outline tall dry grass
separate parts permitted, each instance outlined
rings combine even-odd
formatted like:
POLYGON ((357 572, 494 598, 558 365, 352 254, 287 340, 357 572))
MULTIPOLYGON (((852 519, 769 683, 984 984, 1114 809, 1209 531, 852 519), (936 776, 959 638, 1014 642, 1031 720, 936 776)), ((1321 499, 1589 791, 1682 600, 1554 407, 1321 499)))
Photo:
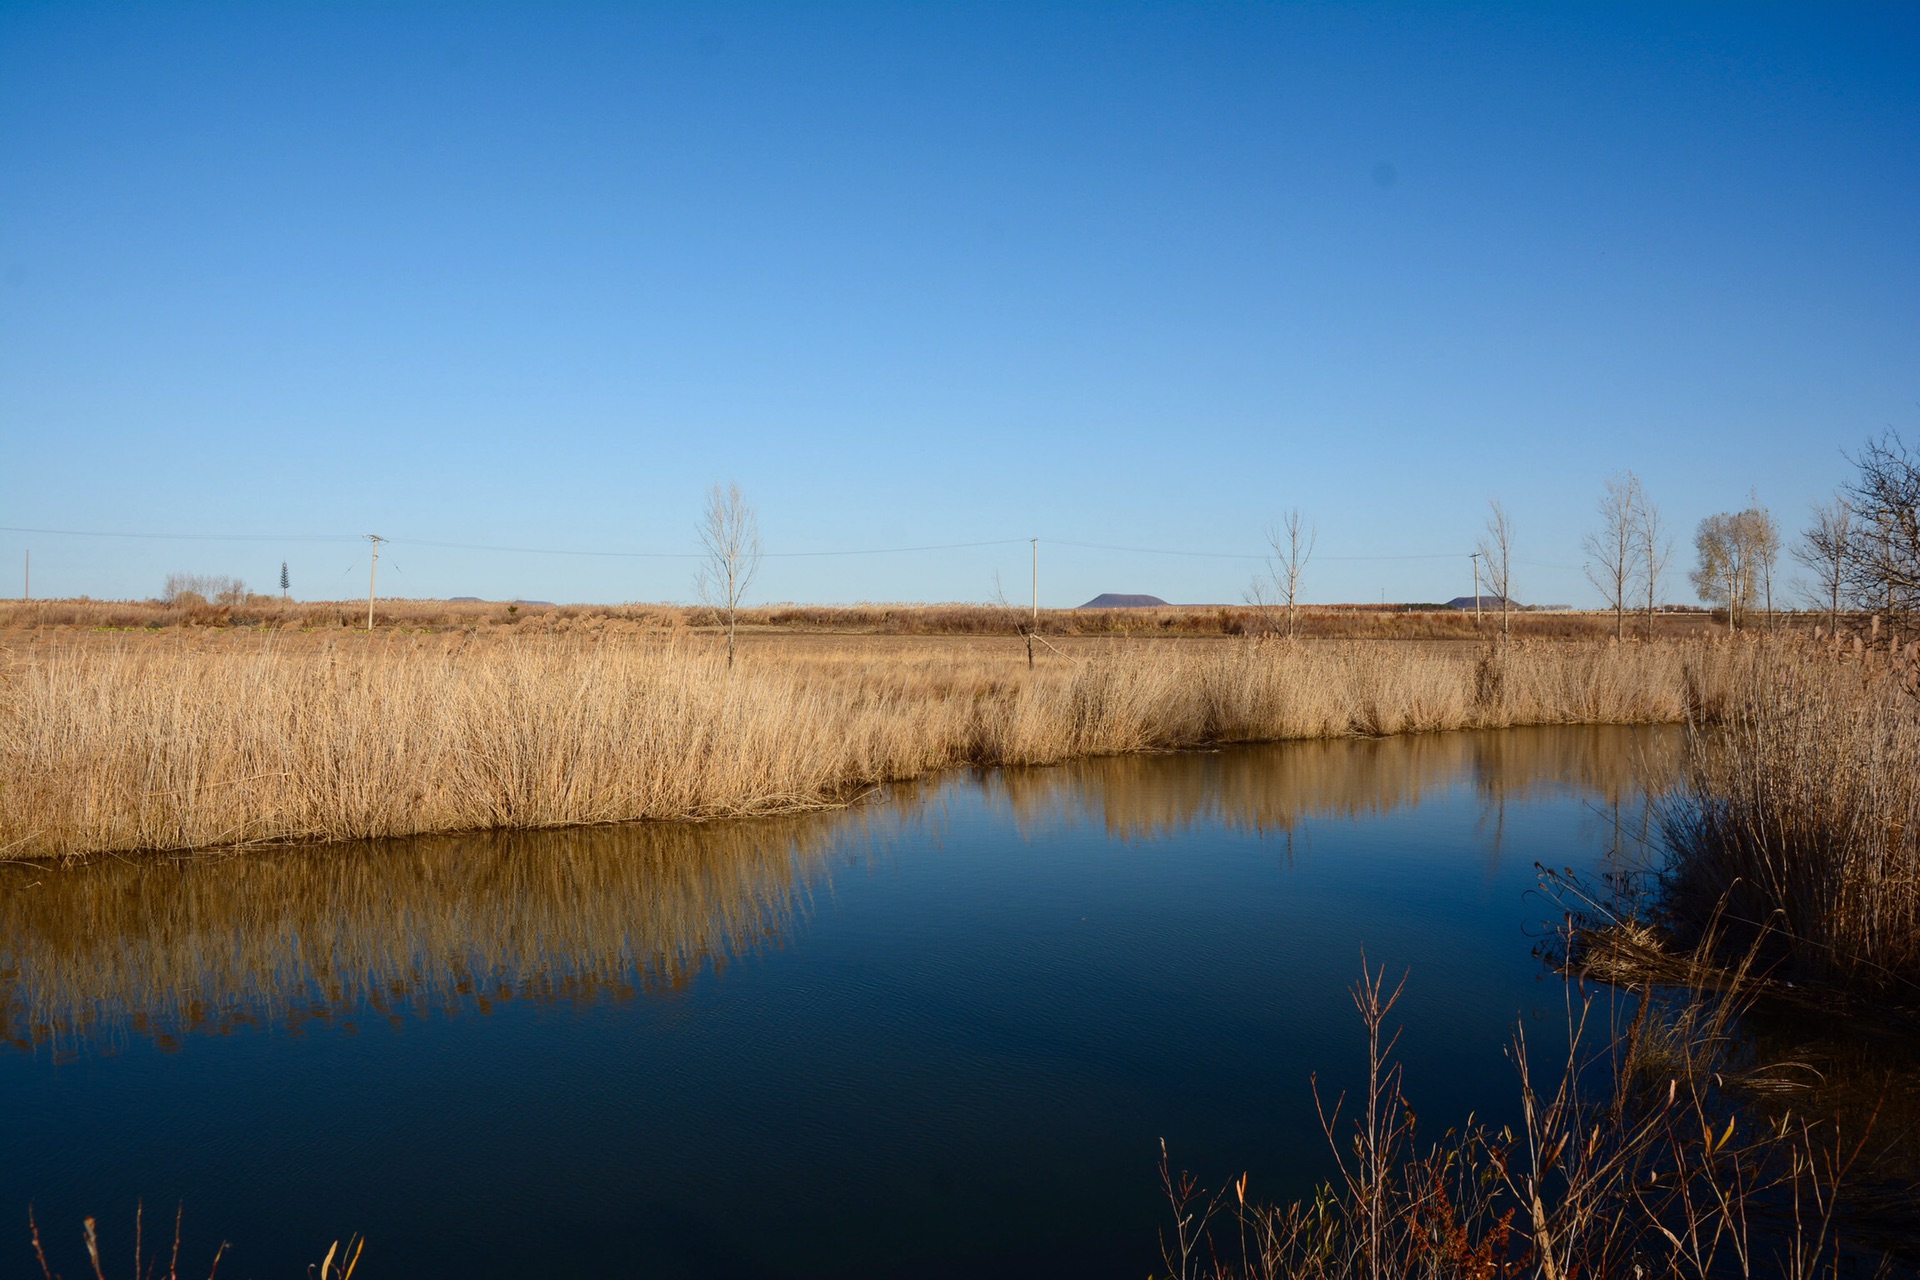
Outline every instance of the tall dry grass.
POLYGON ((1784 977, 1837 981, 1920 1004, 1920 659, 1912 652, 1874 654, 1783 645, 1737 674, 1721 717, 1693 733, 1687 792, 1667 818, 1659 903, 1682 948, 1717 933, 1736 951, 1763 943, 1784 977))
POLYGON ((732 673, 707 645, 622 635, 375 635, 313 643, 196 649, 152 639, 13 647, 0 679, 0 857, 35 858, 470 830, 775 813, 842 801, 868 786, 961 764, 1041 764, 1082 756, 1218 743, 1538 724, 1672 722, 1708 704, 1750 652, 1737 645, 1516 645, 1474 649, 1455 646, 1117 643, 1027 669, 1007 655, 864 656, 857 647, 747 659, 732 673))
POLYGON ((1860 1238, 1857 1175, 1872 1131, 1803 1115, 1755 1116, 1726 1087, 1732 1009, 1726 1002, 1661 1010, 1644 998, 1628 1025, 1600 1026, 1592 1000, 1568 1007, 1565 1055, 1536 1056, 1519 1026, 1507 1053, 1517 1075, 1520 1119, 1499 1131, 1473 1120, 1433 1141, 1420 1129, 1394 1049, 1399 1033, 1388 1021, 1404 986, 1369 968, 1352 992, 1367 1037, 1368 1072, 1348 1094, 1313 1090, 1338 1171, 1310 1200, 1263 1204, 1244 1176, 1217 1192, 1174 1170, 1163 1144, 1161 1175, 1173 1222, 1161 1235, 1166 1280, 1610 1280, 1707 1280, 1727 1276, 1812 1280, 1898 1273, 1912 1230, 1868 1242, 1860 1238))

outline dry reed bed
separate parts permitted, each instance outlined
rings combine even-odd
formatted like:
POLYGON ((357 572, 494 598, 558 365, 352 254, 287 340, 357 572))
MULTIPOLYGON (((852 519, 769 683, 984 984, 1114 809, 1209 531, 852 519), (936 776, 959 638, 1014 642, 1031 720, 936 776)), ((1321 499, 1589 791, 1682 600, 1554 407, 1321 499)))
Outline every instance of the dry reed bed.
POLYGON ((960 764, 1041 764, 1087 755, 1220 743, 1540 724, 1671 722, 1700 707, 1752 653, 1742 646, 1508 646, 1479 650, 1407 645, 1133 644, 1028 670, 1008 658, 862 659, 857 651, 753 659, 732 672, 703 645, 621 637, 346 637, 320 645, 189 651, 146 643, 16 647, 0 677, 0 846, 10 858, 70 857, 105 851, 187 849, 274 842, 773 813, 842 801, 864 787, 960 764))
POLYGON ((1841 982, 1920 1006, 1920 662, 1911 655, 1829 653, 1806 645, 1772 650, 1737 676, 1718 724, 1693 738, 1685 800, 1666 822, 1659 905, 1681 948, 1715 936, 1734 954, 1758 944, 1787 964, 1776 976, 1841 982))

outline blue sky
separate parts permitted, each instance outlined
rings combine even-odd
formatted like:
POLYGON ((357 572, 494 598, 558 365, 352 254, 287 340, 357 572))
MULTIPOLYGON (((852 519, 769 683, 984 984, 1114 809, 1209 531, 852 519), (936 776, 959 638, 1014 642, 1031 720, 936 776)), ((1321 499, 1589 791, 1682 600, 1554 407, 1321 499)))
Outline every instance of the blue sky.
POLYGON ((1683 601, 1693 523, 1758 493, 1790 531, 1848 472, 1842 453, 1890 425, 1920 438, 1920 10, 1911 5, 298 5, 0 5, 0 526, 269 537, 255 542, 124 540, 0 532, 0 592, 32 547, 35 595, 151 596, 168 570, 231 573, 268 588, 286 559, 301 597, 364 591, 364 531, 391 537, 382 593, 615 601, 689 598, 691 561, 466 551, 433 543, 687 553, 706 486, 736 480, 757 510, 770 553, 1010 541, 935 553, 769 558, 754 592, 760 600, 949 600, 1025 594, 1029 536, 1042 538, 1042 603, 1134 590, 1181 601, 1238 601, 1252 562, 1070 547, 1066 543, 1254 554, 1264 525, 1296 505, 1319 527, 1312 600, 1440 600, 1470 589, 1467 560, 1493 496, 1512 513, 1521 599, 1593 604, 1578 545, 1609 472, 1637 470, 1681 542, 1667 596, 1683 601))

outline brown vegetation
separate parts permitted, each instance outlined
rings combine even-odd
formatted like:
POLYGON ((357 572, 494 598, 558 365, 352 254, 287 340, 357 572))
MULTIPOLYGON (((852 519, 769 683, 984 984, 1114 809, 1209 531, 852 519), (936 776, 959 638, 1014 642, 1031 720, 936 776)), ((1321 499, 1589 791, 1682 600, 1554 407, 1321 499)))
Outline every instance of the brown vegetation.
POLYGON ((1668 951, 1763 949, 1766 972, 1774 982, 1817 982, 1873 993, 1881 999, 1920 1007, 1920 643, 1887 650, 1799 645, 1768 648, 1763 660, 1740 670, 1717 722, 1695 727, 1686 790, 1669 812, 1655 890, 1653 943, 1668 951))
MULTIPOLYGON (((163 1280, 180 1280, 184 1205, 177 1207, 171 1244, 163 1260, 164 1239, 151 1256, 144 1254, 144 1206, 136 1206, 132 1272, 142 1280, 150 1280, 162 1276, 157 1267, 167 1265, 163 1280)), ((356 1235, 343 1242, 335 1240, 319 1263, 308 1268, 308 1276, 317 1276, 319 1280, 352 1280, 365 1246, 364 1239, 356 1235)), ((81 1233, 88 1264, 95 1280, 105 1280, 104 1253, 95 1217, 84 1218, 81 1233)), ((44 1280, 62 1280, 50 1262, 31 1205, 27 1216, 32 1251, 44 1280)), ((214 1252, 208 1270, 208 1280, 214 1280, 230 1245, 223 1241, 214 1252)))
MULTIPOLYGON (((213 603, 191 594, 167 601, 0 601, 0 638, 76 629, 103 630, 237 629, 306 632, 365 628, 366 602, 303 602, 258 594, 213 603)), ((376 602, 375 628, 410 630, 525 630, 657 632, 684 629, 718 631, 724 623, 725 608, 643 604, 609 606, 382 598, 376 602)), ((778 604, 737 610, 742 642, 755 635, 823 632, 912 636, 1014 636, 1027 625, 1028 611, 981 604, 875 604, 840 606, 778 604)), ((1042 609, 1038 631, 1048 637, 1228 636, 1274 634, 1288 627, 1284 610, 1256 605, 1177 605, 1140 609, 1042 609)), ((1492 617, 1476 626, 1472 612, 1433 605, 1299 606, 1296 633, 1304 639, 1482 640, 1500 628, 1492 617)), ((1544 609, 1516 612, 1510 620, 1515 637, 1537 639, 1608 638, 1614 630, 1610 614, 1544 609)), ((1656 632, 1662 640, 1698 637, 1713 629, 1711 616, 1699 610, 1676 610, 1656 615, 1656 632)))
POLYGON ((865 787, 961 764, 1037 764, 1088 755, 1222 743, 1537 724, 1672 722, 1701 707, 1748 651, 1738 646, 1517 644, 1488 647, 1367 644, 1082 642, 1027 673, 1014 646, 955 642, 871 651, 861 642, 754 649, 731 674, 709 638, 554 628, 432 634, 352 633, 208 643, 167 636, 36 636, 7 648, 0 683, 0 846, 12 858, 624 821, 769 813, 844 801, 865 787))
POLYGON ((1213 1194, 1163 1160, 1162 1176, 1174 1223, 1162 1242, 1169 1280, 1378 1280, 1382 1277, 1540 1277, 1546 1280, 1626 1276, 1695 1280, 1721 1275, 1769 1275, 1791 1280, 1869 1270, 1873 1259, 1843 1234, 1842 1195, 1865 1148, 1864 1133, 1783 1113, 1769 1118, 1744 1110, 1727 1091, 1735 1005, 1725 1000, 1663 1007, 1643 998, 1627 1026, 1597 1030, 1591 1000, 1568 1011, 1568 1037, 1558 1073, 1540 1073, 1523 1031, 1509 1049, 1520 1092, 1519 1123, 1496 1130, 1472 1121, 1423 1150, 1387 1021, 1401 991, 1369 971, 1353 991, 1368 1039, 1370 1072, 1352 1100, 1315 1091, 1339 1174, 1310 1201, 1270 1207, 1249 1194, 1246 1178, 1213 1194))
MULTIPOLYGON (((888 844, 896 832, 941 829, 940 784, 894 788, 887 803, 782 817, 713 823, 635 823, 546 832, 485 833, 202 855, 91 858, 56 871, 41 863, 0 863, 0 1044, 56 1055, 146 1041, 171 1049, 193 1035, 224 1034, 238 1027, 438 1016, 515 1002, 587 1003, 680 989, 699 972, 784 943, 838 859, 888 844)), ((1472 786, 1490 807, 1542 791, 1575 787, 1601 801, 1625 799, 1650 771, 1667 778, 1678 767, 1682 736, 1670 729, 1587 727, 1302 742, 1216 752, 1087 758, 1054 768, 995 770, 960 785, 982 785, 1025 833, 1087 817, 1120 840, 1153 839, 1205 822, 1239 830, 1290 833, 1313 819, 1391 812, 1457 786, 1472 786)))

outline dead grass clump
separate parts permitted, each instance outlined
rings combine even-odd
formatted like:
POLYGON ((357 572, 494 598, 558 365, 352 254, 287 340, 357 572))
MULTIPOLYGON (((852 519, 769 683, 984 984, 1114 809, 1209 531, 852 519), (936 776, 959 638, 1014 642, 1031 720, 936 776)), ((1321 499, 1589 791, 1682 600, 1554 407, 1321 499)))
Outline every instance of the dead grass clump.
POLYGON ((1723 910, 1725 941, 1737 950, 1765 938, 1778 976, 1835 983, 1910 1002, 1920 995, 1920 696, 1916 696, 1915 669, 1904 659, 1846 660, 1797 646, 1776 650, 1733 682, 1731 697, 1716 725, 1695 727, 1687 788, 1667 817, 1657 903, 1682 947, 1696 946, 1709 936, 1708 921, 1723 910))

